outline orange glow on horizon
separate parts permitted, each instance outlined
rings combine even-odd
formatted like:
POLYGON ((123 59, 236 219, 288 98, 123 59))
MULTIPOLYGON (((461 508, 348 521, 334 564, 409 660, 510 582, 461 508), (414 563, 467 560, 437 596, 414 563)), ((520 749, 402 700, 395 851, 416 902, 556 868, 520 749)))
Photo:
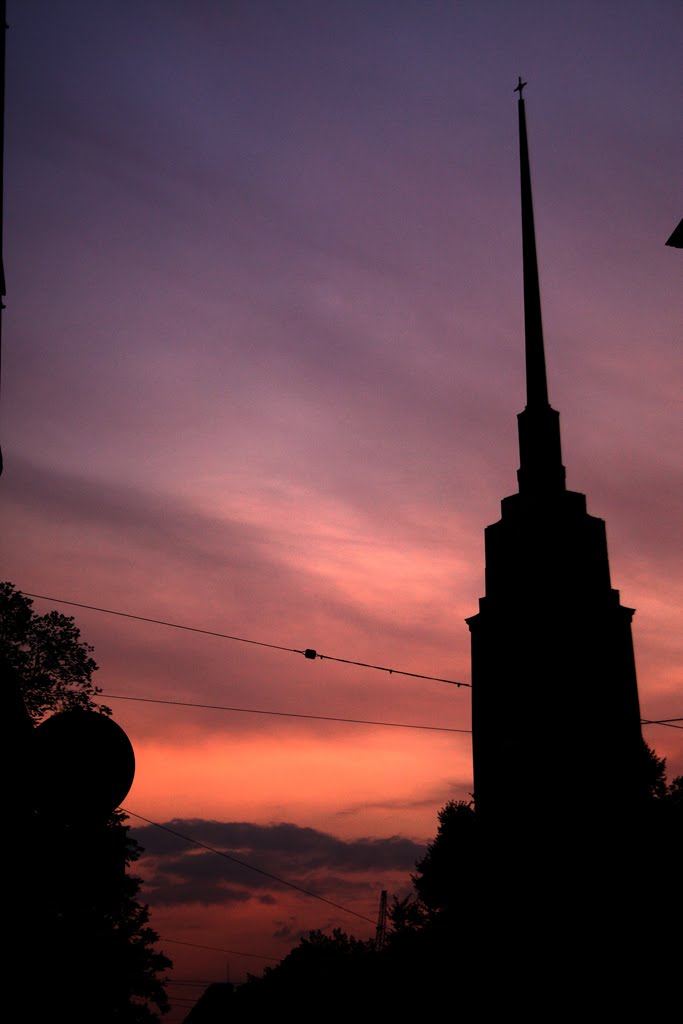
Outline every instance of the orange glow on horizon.
POLYGON ((433 833, 436 810, 452 797, 466 798, 471 782, 471 745, 469 735, 446 736, 436 733, 387 739, 385 734, 369 730, 363 738, 337 737, 329 743, 319 738, 292 737, 220 741, 216 737, 186 746, 145 741, 135 742, 137 768, 135 781, 125 803, 128 809, 156 821, 199 817, 212 820, 270 822, 291 821, 332 831, 341 836, 406 834, 423 841, 433 833), (447 776, 441 779, 440 766, 448 764, 447 776), (410 827, 406 830, 406 811, 410 809, 410 827))

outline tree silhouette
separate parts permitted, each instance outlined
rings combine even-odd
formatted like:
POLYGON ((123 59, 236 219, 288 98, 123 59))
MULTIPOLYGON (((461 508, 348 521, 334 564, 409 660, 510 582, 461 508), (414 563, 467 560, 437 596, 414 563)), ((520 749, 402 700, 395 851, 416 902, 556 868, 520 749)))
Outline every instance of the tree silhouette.
MULTIPOLYGON (((648 1019, 659 1019, 659 1010, 677 994, 681 948, 680 914, 683 906, 680 866, 683 861, 683 776, 666 783, 666 761, 644 746, 640 806, 615 839, 629 838, 630 844, 622 856, 614 843, 603 848, 590 830, 596 818, 595 807, 585 808, 586 830, 580 829, 581 807, 567 808, 567 828, 576 830, 575 841, 550 853, 543 839, 544 815, 538 810, 535 827, 529 831, 529 802, 524 802, 517 825, 491 849, 491 834, 483 832, 473 802, 450 801, 439 811, 437 834, 411 876, 413 894, 401 899, 394 897, 389 913, 390 927, 385 946, 379 951, 372 940, 358 940, 336 928, 331 935, 312 931, 275 967, 237 988, 230 1009, 232 1020, 247 1021, 287 1006, 323 1015, 390 1014, 401 1018, 441 1012, 446 1005, 466 1020, 521 1014, 532 1020, 546 1020, 565 1015, 630 1016, 638 1012, 648 1019)), ((613 796, 597 784, 590 801, 620 804, 618 778, 613 796)))
POLYGON ((33 837, 39 844, 36 857, 31 859, 31 877, 41 885, 33 904, 33 918, 29 923, 29 941, 38 922, 40 926, 40 943, 47 956, 39 969, 49 1013, 45 1018, 56 1016, 56 1007, 64 1008, 66 1018, 73 1021, 124 1022, 128 1024, 151 1024, 169 1009, 162 973, 172 966, 171 961, 154 947, 160 936, 149 926, 149 908, 139 901, 140 881, 125 870, 140 856, 141 848, 129 837, 123 814, 114 812, 105 822, 34 820, 33 837))
POLYGON ((6 661, 14 670, 19 680, 24 704, 32 720, 37 723, 48 714, 71 709, 97 710, 111 716, 111 709, 96 702, 96 697, 102 691, 92 683, 92 675, 99 668, 90 655, 93 648, 81 640, 79 630, 73 618, 54 611, 38 616, 32 609, 33 602, 8 582, 1 582, 0 587, 0 649, 6 661))
POLYGON ((349 1012, 363 1003, 367 1009, 367 1000, 376 985, 377 973, 372 942, 357 939, 336 928, 330 936, 319 930, 312 931, 276 966, 266 968, 262 977, 250 976, 247 982, 236 990, 234 1002, 235 1013, 246 1014, 256 1010, 260 1014, 269 1009, 280 1011, 285 1005, 296 1006, 299 1011, 311 1010, 316 1013, 332 1010, 336 1013, 349 1012))
POLYGON ((169 1009, 162 975, 172 962, 154 948, 159 937, 149 924, 149 908, 138 901, 141 880, 126 873, 143 851, 130 837, 125 815, 78 802, 68 790, 57 800, 40 800, 41 776, 50 770, 49 764, 36 771, 35 725, 61 711, 112 713, 95 700, 100 691, 91 681, 97 666, 73 619, 53 612, 40 616, 33 611, 32 602, 9 582, 0 584, 0 653, 5 679, 5 706, 11 734, 5 748, 6 772, 12 781, 9 809, 15 854, 6 905, 8 929, 12 936, 9 976, 24 1002, 17 1015, 31 1020, 67 1019, 77 1024, 96 1021, 106 1024, 151 1024, 169 1009))
POLYGON ((506 821, 506 832, 483 832, 473 804, 452 800, 441 809, 437 834, 412 876, 413 896, 392 901, 388 950, 397 977, 407 973, 434 991, 447 991, 454 963, 476 986, 476 1010, 496 1015, 522 1005, 528 1014, 552 1015, 549 1001, 560 993, 584 1007, 603 1002, 605 1013, 642 1011, 657 1016, 656 1007, 673 998, 679 983, 683 940, 680 922, 683 911, 683 776, 666 781, 666 762, 644 743, 639 800, 625 820, 615 821, 612 806, 622 807, 617 776, 608 788, 596 777, 595 791, 566 809, 566 832, 547 831, 544 812, 520 797, 519 821, 506 821), (599 825, 603 808, 607 827, 599 825))
POLYGON ((438 829, 435 839, 429 844, 426 855, 416 863, 416 873, 411 878, 418 899, 428 915, 432 916, 464 906, 464 880, 470 877, 476 855, 477 821, 473 803, 462 801, 449 801, 438 813, 438 829))

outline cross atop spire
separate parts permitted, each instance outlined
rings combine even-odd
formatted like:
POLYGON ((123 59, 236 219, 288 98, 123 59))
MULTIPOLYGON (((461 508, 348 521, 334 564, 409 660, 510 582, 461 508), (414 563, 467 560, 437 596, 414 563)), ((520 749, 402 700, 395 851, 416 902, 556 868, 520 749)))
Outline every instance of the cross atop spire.
POLYGON ((520 102, 523 98, 522 93, 523 89, 527 84, 526 82, 522 82, 520 75, 518 78, 518 83, 513 92, 519 92, 519 96, 520 102))

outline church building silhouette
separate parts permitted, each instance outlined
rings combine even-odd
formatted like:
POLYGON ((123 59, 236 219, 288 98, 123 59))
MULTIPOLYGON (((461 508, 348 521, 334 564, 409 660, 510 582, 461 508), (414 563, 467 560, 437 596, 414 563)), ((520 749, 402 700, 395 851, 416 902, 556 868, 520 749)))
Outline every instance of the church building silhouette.
POLYGON ((548 396, 523 87, 520 78, 518 88, 527 403, 518 417, 520 460, 517 493, 503 499, 501 519, 485 529, 485 596, 480 599, 478 613, 466 620, 471 632, 474 789, 477 814, 483 824, 502 826, 533 802, 533 814, 548 823, 556 816, 566 822, 572 807, 585 802, 597 787, 608 786, 614 797, 610 811, 618 816, 637 797, 644 751, 631 629, 633 610, 621 605, 618 591, 612 588, 604 521, 587 513, 585 495, 567 489, 561 451, 559 415, 549 404, 548 396))

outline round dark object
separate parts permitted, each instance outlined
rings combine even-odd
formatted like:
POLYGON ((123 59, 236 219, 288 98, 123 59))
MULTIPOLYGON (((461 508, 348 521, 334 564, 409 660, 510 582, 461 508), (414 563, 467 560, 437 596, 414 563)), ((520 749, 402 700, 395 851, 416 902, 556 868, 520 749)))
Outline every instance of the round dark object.
POLYGON ((69 710, 53 715, 35 728, 33 737, 35 802, 38 807, 67 814, 108 815, 122 803, 131 788, 135 770, 135 760, 133 748, 125 731, 110 718, 97 712, 82 710, 69 710))

